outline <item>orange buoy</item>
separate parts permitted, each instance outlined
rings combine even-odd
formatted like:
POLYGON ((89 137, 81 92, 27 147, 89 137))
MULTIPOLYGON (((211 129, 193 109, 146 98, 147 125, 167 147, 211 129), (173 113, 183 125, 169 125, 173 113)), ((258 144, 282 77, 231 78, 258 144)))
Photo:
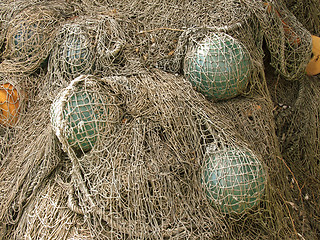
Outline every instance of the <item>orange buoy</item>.
POLYGON ((312 56, 306 68, 306 73, 308 76, 312 76, 316 75, 320 73, 320 38, 316 36, 312 35, 312 56))
POLYGON ((18 120, 20 108, 20 98, 18 90, 11 84, 10 83, 6 83, 2 85, 0 85, 0 124, 1 124, 5 126, 11 126, 15 125, 18 120))

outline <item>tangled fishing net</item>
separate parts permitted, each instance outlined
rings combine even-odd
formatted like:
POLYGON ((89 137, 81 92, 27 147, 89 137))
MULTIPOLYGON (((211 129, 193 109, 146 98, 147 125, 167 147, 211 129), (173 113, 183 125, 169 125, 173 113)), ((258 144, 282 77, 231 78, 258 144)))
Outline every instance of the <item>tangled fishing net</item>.
POLYGON ((306 76, 305 71, 313 52, 314 36, 319 34, 316 23, 318 14, 308 15, 307 6, 301 1, 252 1, 248 0, 198 1, 121 1, 98 1, 52 2, 51 7, 43 1, 28 5, 26 1, 2 4, 0 36, 4 34, 0 79, 1 168, 0 173, 0 238, 5 239, 315 239, 319 236, 319 133, 318 78, 306 76), (304 22, 296 9, 301 5, 307 17, 304 22), (10 12, 8 6, 15 6, 19 11, 10 12))
POLYGON ((56 93, 61 87, 65 87, 76 77, 82 74, 92 74, 101 75, 101 73, 107 74, 118 69, 122 62, 121 53, 124 43, 125 43, 123 33, 119 28, 118 23, 112 17, 104 16, 95 16, 94 18, 89 16, 79 16, 64 24, 59 32, 58 32, 54 42, 48 68, 48 83, 45 87, 44 92, 52 92, 56 93))
POLYGON ((3 25, 7 28, 2 32, 5 33, 4 39, 6 43, 2 55, 3 61, 0 66, 0 72, 10 72, 14 74, 29 74, 34 72, 43 64, 45 64, 52 47, 54 37, 59 23, 69 16, 67 7, 64 8, 63 4, 57 7, 60 3, 53 4, 50 1, 45 4, 38 3, 28 4, 22 1, 15 3, 8 3, 4 10, 3 25))
POLYGON ((318 35, 319 31, 320 24, 319 20, 320 16, 320 7, 318 1, 314 0, 294 0, 296 1, 290 0, 285 0, 284 2, 291 13, 293 13, 300 23, 302 23, 305 28, 312 34, 318 35))

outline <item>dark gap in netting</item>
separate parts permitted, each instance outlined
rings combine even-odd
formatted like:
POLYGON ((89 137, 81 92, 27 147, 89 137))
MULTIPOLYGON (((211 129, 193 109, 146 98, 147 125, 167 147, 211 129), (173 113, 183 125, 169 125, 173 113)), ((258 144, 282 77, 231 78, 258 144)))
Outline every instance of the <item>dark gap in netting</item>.
POLYGON ((4 53, 6 42, 7 41, 4 37, 3 42, 3 43, 4 44, 0 45, 1 46, 0 51, 0 63, 4 60, 2 56, 3 51, 4 53))
MULTIPOLYGON (((219 135, 217 131, 216 133, 216 130, 209 129, 207 123, 200 120, 199 119, 198 127, 201 133, 200 140, 200 145, 204 147, 211 143, 215 142, 217 149, 219 149, 222 147, 220 142, 217 136, 219 135), (214 135, 215 134, 217 135, 214 135)), ((203 149, 203 152, 205 152, 205 149, 203 149)))

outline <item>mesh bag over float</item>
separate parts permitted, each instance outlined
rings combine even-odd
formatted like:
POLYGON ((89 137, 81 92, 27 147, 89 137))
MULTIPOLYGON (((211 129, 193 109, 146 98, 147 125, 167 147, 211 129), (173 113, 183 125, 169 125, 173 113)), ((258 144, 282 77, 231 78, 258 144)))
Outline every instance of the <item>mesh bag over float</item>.
POLYGON ((184 74, 187 80, 191 82, 195 89, 202 93, 207 97, 211 99, 219 99, 217 100, 232 98, 245 91, 249 81, 251 73, 252 65, 249 53, 245 47, 240 42, 228 35, 223 33, 212 33, 202 40, 194 43, 192 42, 196 40, 189 40, 191 43, 184 60, 184 74))
POLYGON ((0 120, 0 124, 4 126, 10 126, 8 127, 14 126, 17 122, 19 118, 20 112, 22 108, 22 103, 24 98, 23 93, 17 88, 17 84, 11 84, 11 83, 3 80, 0 86, 0 107, 1 111, 0 120))
POLYGON ((99 139, 99 134, 107 135, 112 134, 115 123, 116 124, 122 119, 122 111, 117 102, 117 97, 109 92, 101 86, 93 76, 85 77, 82 75, 71 82, 69 86, 59 94, 52 106, 52 115, 51 119, 54 131, 65 148, 69 147, 73 148, 76 152, 84 153, 91 150, 99 139))
POLYGON ((65 87, 75 78, 82 74, 107 74, 118 69, 122 63, 121 52, 125 42, 122 31, 119 27, 117 22, 111 17, 99 15, 94 18, 87 16, 80 16, 70 20, 63 25, 55 38, 54 44, 48 65, 48 82, 44 87, 44 91, 50 92, 55 96, 60 87, 65 87))
POLYGON ((208 146, 205 154, 204 161, 205 163, 202 172, 202 184, 204 185, 205 191, 209 200, 213 204, 218 206, 221 211, 228 214, 233 213, 241 214, 242 213, 249 210, 259 204, 259 202, 264 193, 266 180, 265 170, 259 160, 250 151, 243 149, 227 149, 223 151, 217 151, 214 146, 208 146))
POLYGON ((1 73, 0 76, 0 139, 1 143, 0 152, 0 163, 2 164, 5 157, 10 151, 11 147, 15 146, 14 141, 15 133, 23 120, 23 116, 25 112, 26 108, 27 99, 28 97, 26 93, 26 83, 30 80, 27 78, 24 82, 23 80, 7 74, 1 73))
MULTIPOLYGON (((17 13, 10 18, 8 20, 6 32, 6 45, 2 56, 4 60, 1 64, 0 67, 1 72, 9 72, 15 74, 30 74, 40 67, 47 59, 52 47, 54 37, 60 21, 67 17, 67 9, 64 13, 60 8, 63 8, 64 4, 61 4, 58 8, 52 1, 46 5, 44 4, 25 4, 20 7, 16 7, 17 13)), ((13 2, 9 7, 15 8, 15 4, 13 2)))

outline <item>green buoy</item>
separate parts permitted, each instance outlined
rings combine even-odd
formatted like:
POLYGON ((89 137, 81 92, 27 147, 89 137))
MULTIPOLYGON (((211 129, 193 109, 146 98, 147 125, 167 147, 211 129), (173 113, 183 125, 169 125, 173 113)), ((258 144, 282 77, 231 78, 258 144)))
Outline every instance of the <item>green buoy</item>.
POLYGON ((72 34, 66 38, 60 49, 60 55, 61 55, 68 72, 69 73, 75 76, 79 75, 86 72, 92 68, 93 64, 93 56, 90 51, 88 40, 86 36, 82 34, 72 34))
POLYGON ((68 104, 63 112, 64 121, 66 120, 71 131, 69 136, 67 140, 68 140, 69 145, 78 150, 82 150, 84 152, 90 151, 96 142, 99 130, 99 128, 103 128, 106 124, 100 121, 106 118, 106 117, 102 103, 100 99, 95 99, 90 92, 75 92, 69 99, 68 104))
POLYGON ((239 148, 232 148, 221 151, 215 151, 208 147, 205 156, 201 179, 202 184, 208 200, 213 206, 218 208, 222 212, 226 214, 240 214, 257 206, 263 196, 266 182, 266 174, 262 164, 251 151, 239 148))
POLYGON ((43 33, 41 32, 42 28, 42 24, 39 25, 35 23, 26 24, 28 23, 23 23, 15 27, 16 31, 15 33, 12 37, 12 40, 15 54, 18 56, 23 57, 32 57, 35 51, 39 51, 41 46, 43 45, 44 37, 43 33))
POLYGON ((218 33, 216 34, 212 34, 201 41, 195 42, 194 46, 187 53, 184 62, 184 72, 186 79, 190 81, 197 91, 201 92, 202 94, 210 99, 215 99, 220 100, 232 98, 238 95, 246 89, 251 67, 251 61, 249 53, 242 43, 230 36, 224 33, 218 33))
POLYGON ((97 144, 98 140, 107 137, 112 134, 116 126, 120 121, 122 115, 122 111, 118 104, 118 100, 113 93, 104 88, 99 79, 91 75, 81 75, 72 81, 69 86, 61 90, 61 91, 51 106, 51 123, 54 131, 66 151, 70 147, 78 154, 85 153, 91 150, 97 144))

